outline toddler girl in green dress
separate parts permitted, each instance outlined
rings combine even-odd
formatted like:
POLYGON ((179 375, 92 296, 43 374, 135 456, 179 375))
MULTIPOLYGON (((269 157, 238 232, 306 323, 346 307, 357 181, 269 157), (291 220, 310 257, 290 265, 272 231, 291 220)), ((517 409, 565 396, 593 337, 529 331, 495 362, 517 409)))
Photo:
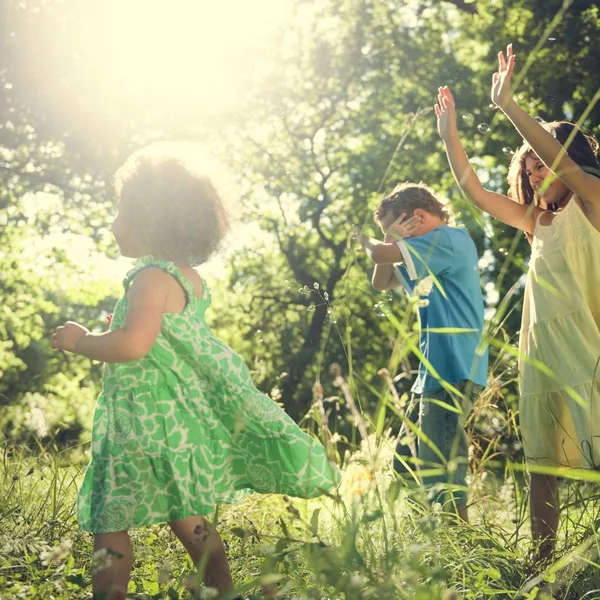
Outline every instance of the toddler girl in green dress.
POLYGON ((304 432, 273 401, 255 388, 246 364, 230 347, 213 335, 204 318, 211 301, 209 288, 193 267, 204 263, 218 246, 228 227, 224 206, 210 179, 175 156, 151 148, 132 155, 116 174, 119 211, 112 228, 122 255, 139 259, 124 280, 125 293, 116 306, 108 332, 97 334, 74 322, 67 322, 53 335, 53 347, 106 362, 102 390, 94 415, 90 463, 81 486, 77 513, 82 528, 94 533, 94 550, 108 549, 115 558, 108 568, 92 575, 95 598, 124 599, 133 561, 128 529, 166 521, 197 565, 203 555, 206 566, 205 583, 224 593, 234 588, 221 537, 203 518, 214 511, 215 504, 236 502, 251 492, 287 494, 308 499, 338 485, 340 472, 328 461, 324 447, 304 432))

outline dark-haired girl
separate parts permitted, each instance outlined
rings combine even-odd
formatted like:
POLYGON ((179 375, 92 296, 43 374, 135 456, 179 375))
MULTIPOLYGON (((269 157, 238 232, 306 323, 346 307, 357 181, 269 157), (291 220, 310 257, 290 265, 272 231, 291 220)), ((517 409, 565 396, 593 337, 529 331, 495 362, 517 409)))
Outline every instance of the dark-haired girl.
POLYGON ((194 267, 205 262, 219 244, 227 228, 227 217, 220 197, 210 178, 168 149, 158 146, 134 154, 117 173, 118 213, 112 229, 123 256, 139 259, 124 281, 125 294, 117 304, 108 332, 97 334, 71 321, 56 330, 52 346, 106 362, 103 385, 94 416, 90 463, 79 493, 78 516, 82 528, 94 533, 94 550, 108 556, 108 563, 93 572, 94 598, 125 599, 133 558, 128 529, 166 521, 196 564, 205 564, 205 584, 224 594, 234 588, 221 537, 203 517, 213 514, 216 504, 237 502, 251 492, 282 493, 305 498, 317 496, 339 483, 339 470, 328 461, 324 446, 301 430, 276 403, 256 389, 243 359, 212 333, 204 318, 211 303, 209 289, 194 267))
POLYGON ((515 61, 511 45, 506 54, 499 53, 499 68, 493 77, 491 97, 526 141, 514 158, 509 173, 511 198, 484 189, 469 162, 457 133, 454 99, 448 87, 439 88, 436 110, 439 133, 445 144, 448 159, 455 178, 469 199, 482 210, 531 236, 532 250, 525 291, 519 349, 520 403, 520 423, 527 463, 532 467, 530 508, 533 535, 538 545, 538 560, 550 558, 554 548, 559 518, 557 476, 542 474, 544 467, 598 468, 600 464, 600 311, 600 172, 597 141, 570 123, 560 122, 541 124, 520 108, 512 97, 511 77, 515 61))

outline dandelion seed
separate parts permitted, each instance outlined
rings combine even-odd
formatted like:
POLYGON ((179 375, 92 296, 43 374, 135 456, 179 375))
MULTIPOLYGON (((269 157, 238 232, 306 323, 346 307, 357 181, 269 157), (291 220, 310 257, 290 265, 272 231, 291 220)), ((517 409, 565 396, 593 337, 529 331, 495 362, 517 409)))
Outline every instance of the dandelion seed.
POLYGON ((386 317, 388 306, 383 302, 377 302, 374 306, 374 310, 377 316, 382 317, 386 317))

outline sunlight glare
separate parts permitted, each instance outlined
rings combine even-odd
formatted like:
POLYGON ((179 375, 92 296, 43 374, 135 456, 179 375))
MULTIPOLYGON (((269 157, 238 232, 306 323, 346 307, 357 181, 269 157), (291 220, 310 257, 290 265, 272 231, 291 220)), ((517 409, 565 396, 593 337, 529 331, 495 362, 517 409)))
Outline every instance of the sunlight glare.
POLYGON ((291 0, 257 0, 251 3, 240 0, 225 0, 217 3, 199 0, 106 0, 98 3, 85 2, 77 6, 80 17, 75 28, 56 33, 56 43, 76 49, 80 59, 75 61, 75 76, 88 90, 109 88, 109 95, 124 105, 137 106, 142 110, 216 109, 235 102, 243 77, 251 75, 254 64, 270 37, 283 26, 290 14, 291 0))

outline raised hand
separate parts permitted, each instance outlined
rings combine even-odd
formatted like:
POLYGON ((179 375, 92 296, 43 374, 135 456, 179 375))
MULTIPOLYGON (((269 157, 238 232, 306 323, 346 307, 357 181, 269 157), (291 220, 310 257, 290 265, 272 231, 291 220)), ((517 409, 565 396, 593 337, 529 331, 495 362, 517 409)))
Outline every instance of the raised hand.
POLYGON ((389 226, 385 233, 385 242, 392 242, 401 239, 413 237, 421 223, 420 218, 414 215, 407 219, 405 219, 406 215, 404 212, 400 217, 389 226))
POLYGON ((494 73, 492 81, 491 96, 492 102, 503 109, 509 104, 512 99, 511 79, 516 57, 513 53, 512 44, 507 45, 506 58, 501 50, 498 54, 499 67, 498 71, 494 73))
POLYGON ((353 231, 352 240, 359 243, 359 247, 355 250, 360 253, 364 253, 366 249, 369 244, 370 240, 369 236, 368 236, 362 232, 362 227, 358 225, 353 225, 353 231))
POLYGON ((438 88, 438 102, 434 107, 437 118, 438 133, 444 141, 457 134, 457 122, 455 108, 455 102, 452 94, 448 86, 438 88))

